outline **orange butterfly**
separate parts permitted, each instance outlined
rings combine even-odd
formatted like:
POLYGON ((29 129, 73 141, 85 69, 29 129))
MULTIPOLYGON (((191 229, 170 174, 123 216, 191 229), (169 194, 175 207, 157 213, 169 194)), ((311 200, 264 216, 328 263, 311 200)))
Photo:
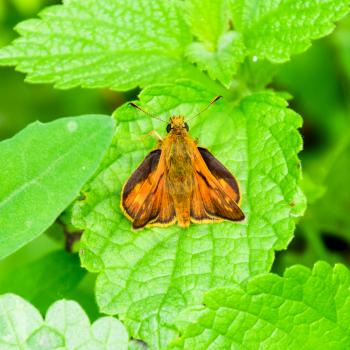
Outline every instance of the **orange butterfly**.
MULTIPOLYGON (((239 221, 243 220, 245 216, 239 206, 241 198, 238 182, 227 168, 218 161, 207 149, 197 146, 196 142, 188 134, 189 127, 182 116, 172 116, 166 128, 168 134, 164 140, 160 138, 156 149, 150 152, 124 185, 121 196, 121 208, 128 219, 132 221, 134 230, 150 226, 168 226, 177 223, 181 227, 188 227, 191 223, 208 223, 219 222, 224 220, 239 221)), ((218 95, 202 112, 219 99, 218 95)), ((132 106, 148 114, 135 104, 131 103, 132 106)))

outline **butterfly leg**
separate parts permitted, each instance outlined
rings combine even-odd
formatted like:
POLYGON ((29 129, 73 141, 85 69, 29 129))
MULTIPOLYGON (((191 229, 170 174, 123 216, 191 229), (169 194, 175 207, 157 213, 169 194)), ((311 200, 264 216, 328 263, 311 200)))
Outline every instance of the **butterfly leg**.
POLYGON ((163 140, 163 138, 156 132, 158 131, 153 130, 152 131, 141 137, 140 136, 140 141, 144 141, 147 137, 152 136, 157 140, 157 144, 156 148, 160 148, 162 144, 163 140))
POLYGON ((145 135, 140 138, 142 142, 145 138, 146 138, 150 136, 153 136, 158 142, 159 143, 161 144, 163 140, 163 139, 158 133, 156 130, 153 130, 151 131, 145 135))
POLYGON ((161 141, 162 143, 163 139, 156 130, 153 130, 149 132, 148 135, 151 136, 152 136, 159 141, 161 141))

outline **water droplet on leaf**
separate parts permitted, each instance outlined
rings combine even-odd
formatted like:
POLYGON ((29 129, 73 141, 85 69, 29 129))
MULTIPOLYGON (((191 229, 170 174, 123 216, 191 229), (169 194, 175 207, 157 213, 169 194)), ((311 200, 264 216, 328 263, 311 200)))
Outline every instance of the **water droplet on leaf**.
POLYGON ((76 121, 69 121, 67 124, 67 128, 69 132, 73 133, 74 132, 78 129, 78 125, 76 121))

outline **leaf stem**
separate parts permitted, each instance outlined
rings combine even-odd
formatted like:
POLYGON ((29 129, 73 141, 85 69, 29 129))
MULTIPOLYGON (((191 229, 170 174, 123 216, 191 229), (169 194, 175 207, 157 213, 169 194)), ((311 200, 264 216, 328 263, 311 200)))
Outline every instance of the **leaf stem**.
POLYGON ((304 234, 305 238, 309 244, 310 248, 314 251, 318 259, 323 260, 328 260, 328 254, 326 249, 325 248, 317 229, 313 223, 309 221, 307 222, 304 221, 301 225, 301 229, 304 234))

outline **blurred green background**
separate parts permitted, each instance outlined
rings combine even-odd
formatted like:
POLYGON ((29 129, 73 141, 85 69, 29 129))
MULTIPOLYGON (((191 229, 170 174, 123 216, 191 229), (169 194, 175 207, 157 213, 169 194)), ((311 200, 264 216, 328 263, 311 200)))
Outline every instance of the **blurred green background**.
MULTIPOLYGON (((340 262, 349 265, 350 259, 350 16, 340 22, 332 35, 322 40, 314 42, 312 47, 304 54, 294 57, 290 63, 280 66, 277 75, 269 87, 281 91, 288 91, 294 97, 290 101, 290 106, 304 117, 304 125, 301 131, 304 139, 304 150, 301 155, 304 174, 303 189, 308 199, 308 209, 299 223, 293 240, 287 250, 277 253, 273 269, 276 273, 282 273, 287 266, 300 263, 311 267, 316 260, 325 260, 331 263, 340 262)), ((13 255, 0 262, 0 293, 11 291, 21 295, 32 301, 43 312, 52 301, 64 297, 78 300, 89 314, 91 319, 95 319, 98 313, 93 294, 94 276, 83 271, 79 266, 79 261, 62 250, 65 244, 63 229, 56 223, 49 231, 13 255), (41 294, 33 294, 34 283, 40 284, 40 277, 44 270, 62 262, 61 274, 57 274, 49 284, 51 290, 43 290, 41 294), (23 276, 22 281, 26 280, 25 275, 30 273, 32 282, 16 283, 12 276, 23 276), (55 283, 60 279, 66 281, 65 288, 57 289, 55 283), (75 276, 70 282, 69 276, 75 276)), ((38 119, 43 122, 66 116, 97 113, 110 114, 122 103, 137 96, 137 90, 122 94, 107 90, 97 90, 75 89, 67 91, 53 89, 51 85, 33 85, 25 83, 24 76, 10 68, 0 67, 0 140, 10 137, 30 123, 38 119)), ((52 0, 0 0, 0 47, 8 44, 16 35, 12 28, 20 21, 35 16, 40 9, 46 6, 61 2, 52 0)))

